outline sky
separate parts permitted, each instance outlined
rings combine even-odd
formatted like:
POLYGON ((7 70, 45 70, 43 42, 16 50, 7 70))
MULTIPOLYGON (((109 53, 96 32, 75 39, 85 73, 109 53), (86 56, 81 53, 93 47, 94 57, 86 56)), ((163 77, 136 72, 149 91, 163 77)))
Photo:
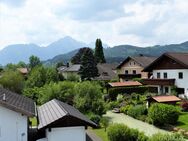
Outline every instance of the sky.
POLYGON ((98 38, 101 38, 103 42, 107 43, 110 46, 125 44, 137 45, 142 47, 159 44, 160 45, 175 43, 180 43, 188 40, 188 0, 0 0, 0 49, 10 44, 27 43, 34 43, 43 46, 47 45, 50 43, 66 36, 70 36, 75 39, 86 43, 93 42, 98 38))

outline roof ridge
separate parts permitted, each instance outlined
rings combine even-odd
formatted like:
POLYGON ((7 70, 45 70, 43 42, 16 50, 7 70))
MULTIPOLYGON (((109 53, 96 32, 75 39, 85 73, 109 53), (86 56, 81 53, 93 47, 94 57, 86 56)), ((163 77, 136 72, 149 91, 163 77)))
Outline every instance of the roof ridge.
POLYGON ((65 102, 62 102, 56 99, 53 99, 58 106, 67 114, 65 115, 70 115, 68 111, 60 104, 60 102, 63 103, 65 102))

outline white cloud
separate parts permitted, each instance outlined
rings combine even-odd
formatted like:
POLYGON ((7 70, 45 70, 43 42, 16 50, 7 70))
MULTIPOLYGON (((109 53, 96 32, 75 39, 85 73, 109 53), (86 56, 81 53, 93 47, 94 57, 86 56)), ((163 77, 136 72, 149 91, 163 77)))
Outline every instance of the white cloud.
POLYGON ((85 42, 95 41, 96 38, 102 38, 103 41, 111 45, 111 46, 121 44, 129 44, 143 46, 148 45, 173 43, 186 41, 188 36, 188 0, 150 0, 152 1, 144 0, 129 0, 125 2, 124 0, 113 0, 106 2, 106 0, 77 0, 76 2, 73 0, 22 0, 12 1, 10 0, 6 1, 4 0, 0 2, 0 46, 1 48, 8 44, 19 43, 36 43, 41 45, 45 45, 67 35, 72 36, 72 37, 85 42))

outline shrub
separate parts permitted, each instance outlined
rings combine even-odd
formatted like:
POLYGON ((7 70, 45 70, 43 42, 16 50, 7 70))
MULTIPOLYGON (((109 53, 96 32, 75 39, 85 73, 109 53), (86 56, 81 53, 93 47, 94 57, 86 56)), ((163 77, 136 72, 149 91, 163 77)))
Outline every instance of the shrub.
POLYGON ((185 141, 181 135, 177 134, 165 134, 157 133, 159 134, 155 134, 147 141, 185 141))
POLYGON ((109 125, 109 119, 106 117, 102 117, 100 121, 101 126, 105 128, 105 133, 106 131, 106 129, 109 125))
POLYGON ((188 111, 188 101, 183 101, 180 106, 181 106, 182 110, 184 111, 188 111))
POLYGON ((121 107, 120 110, 121 113, 127 114, 127 111, 133 106, 131 105, 128 105, 121 107))
POLYGON ((127 125, 119 124, 115 124, 111 125, 108 129, 107 136, 108 134, 109 141, 147 141, 148 138, 141 132, 139 132, 139 131, 135 129, 131 129, 126 126, 127 125))
POLYGON ((109 102, 106 106, 107 111, 108 110, 112 110, 114 108, 118 108, 119 106, 119 102, 115 101, 113 101, 109 102))
POLYGON ((141 105, 135 105, 137 106, 133 106, 128 109, 127 114, 132 117, 135 118, 140 119, 138 118, 142 115, 146 115, 147 114, 147 110, 145 106, 141 105))
POLYGON ((178 120, 179 114, 180 113, 178 109, 174 106, 172 105, 162 104, 156 103, 152 105, 149 109, 148 116, 152 121, 154 125, 163 126, 161 125, 168 124, 176 124, 177 120, 178 120))
POLYGON ((79 82, 80 78, 79 75, 72 73, 73 74, 68 74, 67 77, 67 81, 72 81, 79 82))
POLYGON ((97 124, 98 125, 99 125, 101 118, 99 115, 96 115, 92 113, 88 115, 90 120, 97 124))
POLYGON ((123 101, 123 95, 122 94, 118 94, 117 99, 117 100, 119 103, 123 101))

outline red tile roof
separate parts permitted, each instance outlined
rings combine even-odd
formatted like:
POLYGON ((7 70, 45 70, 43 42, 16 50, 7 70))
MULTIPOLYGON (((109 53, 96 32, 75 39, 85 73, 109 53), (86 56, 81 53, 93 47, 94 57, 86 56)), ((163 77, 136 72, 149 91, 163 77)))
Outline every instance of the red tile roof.
POLYGON ((112 87, 122 87, 135 86, 141 86, 142 84, 140 82, 136 81, 127 81, 123 82, 117 82, 107 83, 112 87))
POLYGON ((174 102, 181 101, 181 99, 175 96, 170 95, 166 95, 164 96, 153 96, 152 98, 158 102, 174 102))

